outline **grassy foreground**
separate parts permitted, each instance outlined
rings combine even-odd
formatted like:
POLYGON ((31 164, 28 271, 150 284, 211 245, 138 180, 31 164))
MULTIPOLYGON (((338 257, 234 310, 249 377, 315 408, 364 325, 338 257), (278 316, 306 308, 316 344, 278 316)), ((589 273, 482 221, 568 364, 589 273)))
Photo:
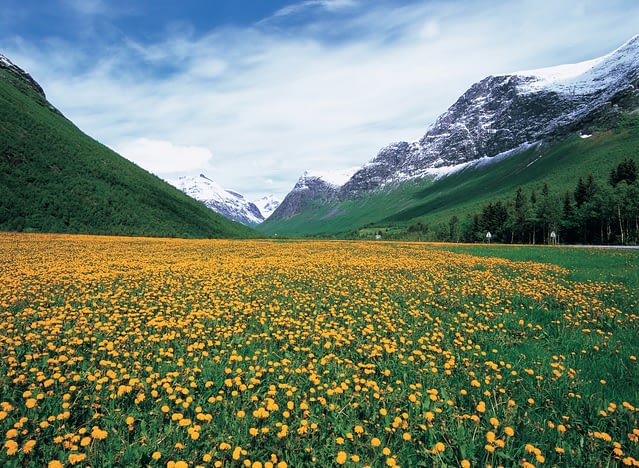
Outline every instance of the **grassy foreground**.
MULTIPOLYGON (((494 258, 492 251, 454 252, 440 246, 404 243, 223 241, 0 234, 0 422, 1 466, 303 466, 639 466, 639 428, 637 423, 639 376, 638 305, 628 283, 579 280, 566 266, 494 258)), ((619 252, 621 262, 632 261, 632 252, 619 252)), ((574 250, 574 259, 591 252, 574 250)))

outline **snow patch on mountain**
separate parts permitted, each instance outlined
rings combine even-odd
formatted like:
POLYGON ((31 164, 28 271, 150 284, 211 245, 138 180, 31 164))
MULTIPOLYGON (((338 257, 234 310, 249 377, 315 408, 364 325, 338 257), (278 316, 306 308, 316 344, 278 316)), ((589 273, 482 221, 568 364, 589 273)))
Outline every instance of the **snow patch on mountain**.
POLYGON ((13 67, 14 65, 7 57, 1 54, 0 55, 0 65, 2 65, 8 68, 9 67, 13 67))
POLYGON ((568 64, 539 69, 522 71, 501 76, 516 75, 514 76, 530 77, 535 79, 519 86, 519 91, 523 93, 530 92, 535 92, 545 88, 557 91, 564 91, 576 82, 581 82, 582 87, 578 90, 581 94, 592 89, 592 83, 577 79, 603 61, 605 57, 595 59, 573 64, 568 64), (582 85, 589 85, 585 87, 582 85))
POLYGON ((302 177, 304 179, 308 179, 313 178, 318 179, 334 187, 340 187, 348 181, 359 168, 360 167, 353 167, 351 168, 328 171, 319 171, 311 170, 305 171, 302 177))
POLYGON ((281 204, 281 200, 277 199, 272 195, 268 195, 253 201, 253 202, 257 207, 265 220, 269 218, 270 216, 277 208, 281 204))
POLYGON ((609 54, 590 60, 574 64, 569 64, 533 70, 521 71, 510 75, 533 78, 519 87, 520 93, 530 93, 539 91, 544 89, 564 94, 592 94, 615 86, 629 69, 639 67, 639 56, 637 52, 639 45, 639 35, 636 35, 623 45, 609 54))
POLYGON ((261 212, 255 204, 247 200, 240 194, 226 189, 201 173, 198 177, 183 176, 175 180, 169 180, 168 182, 186 194, 201 202, 206 206, 229 219, 239 222, 246 225, 252 226, 262 223, 265 218, 261 212))

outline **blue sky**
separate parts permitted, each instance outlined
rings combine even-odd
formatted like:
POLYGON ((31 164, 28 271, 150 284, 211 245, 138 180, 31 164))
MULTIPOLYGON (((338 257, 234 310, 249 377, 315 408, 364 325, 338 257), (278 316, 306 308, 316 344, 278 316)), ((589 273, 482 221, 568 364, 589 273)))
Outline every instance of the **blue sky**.
POLYGON ((607 54, 639 32, 639 3, 635 0, 484 0, 480 1, 318 0, 201 0, 0 0, 0 52, 30 73, 43 86, 50 101, 85 132, 163 178, 204 173, 225 187, 255 198, 269 193, 284 197, 304 170, 337 170, 361 165, 373 158, 380 148, 394 141, 419 139, 436 117, 447 109, 471 84, 489 75, 577 62, 607 54))

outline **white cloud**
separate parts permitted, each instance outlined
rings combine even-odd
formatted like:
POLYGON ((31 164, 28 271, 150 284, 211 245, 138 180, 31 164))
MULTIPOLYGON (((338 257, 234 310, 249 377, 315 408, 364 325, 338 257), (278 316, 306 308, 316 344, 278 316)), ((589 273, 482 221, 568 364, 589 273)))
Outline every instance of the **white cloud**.
POLYGON ((298 3, 292 4, 284 7, 275 12, 271 17, 266 20, 288 16, 301 13, 308 9, 315 8, 324 9, 328 11, 336 11, 345 8, 353 7, 358 3, 354 0, 306 0, 298 3))
POLYGON ((438 22, 433 20, 429 20, 424 23, 420 30, 420 37, 424 39, 431 39, 439 36, 440 32, 440 28, 438 22))
POLYGON ((140 166, 156 174, 175 172, 176 165, 185 171, 196 171, 200 168, 205 167, 212 156, 211 152, 208 148, 193 146, 179 146, 169 141, 155 140, 143 138, 123 142, 114 148, 118 153, 140 166))
POLYGON ((50 100, 84 131, 159 175, 204 172, 223 186, 254 197, 273 192, 280 197, 287 193, 304 170, 342 169, 362 164, 374 157, 380 148, 394 141, 419 139, 430 123, 472 84, 488 75, 574 62, 605 54, 639 31, 639 4, 620 0, 582 1, 578 9, 569 2, 521 0, 510 2, 422 2, 396 7, 379 2, 360 4, 350 1, 299 2, 291 7, 333 9, 334 13, 296 27, 294 35, 279 30, 258 26, 215 30, 203 36, 175 33, 161 43, 143 44, 130 39, 117 46, 109 45, 93 58, 57 42, 45 49, 16 42, 6 55, 25 68, 42 84, 50 100), (84 73, 78 73, 78 65, 94 60, 84 73))

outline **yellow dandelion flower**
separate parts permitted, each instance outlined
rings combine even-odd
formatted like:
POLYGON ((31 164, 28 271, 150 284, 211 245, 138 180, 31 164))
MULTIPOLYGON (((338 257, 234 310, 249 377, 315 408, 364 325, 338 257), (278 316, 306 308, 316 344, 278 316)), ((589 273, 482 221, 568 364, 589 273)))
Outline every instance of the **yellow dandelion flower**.
POLYGON ((442 442, 437 442, 434 447, 433 450, 434 453, 440 453, 445 451, 446 447, 444 443, 442 442))
POLYGON ((6 448, 7 454, 9 456, 13 455, 17 452, 19 447, 18 443, 14 440, 7 440, 4 445, 5 450, 6 448))
POLYGON ((107 431, 103 430, 98 427, 93 427, 92 430, 91 437, 95 439, 100 440, 106 439, 108 435, 107 431))
POLYGON ((82 453, 70 453, 68 456, 68 461, 73 465, 81 462, 86 459, 86 454, 82 453))
POLYGON ((23 448, 23 453, 27 454, 31 452, 36 444, 36 441, 32 439, 29 440, 24 443, 23 448))

